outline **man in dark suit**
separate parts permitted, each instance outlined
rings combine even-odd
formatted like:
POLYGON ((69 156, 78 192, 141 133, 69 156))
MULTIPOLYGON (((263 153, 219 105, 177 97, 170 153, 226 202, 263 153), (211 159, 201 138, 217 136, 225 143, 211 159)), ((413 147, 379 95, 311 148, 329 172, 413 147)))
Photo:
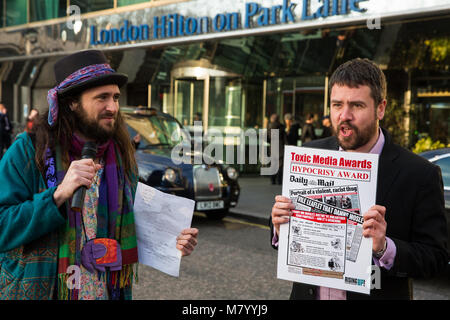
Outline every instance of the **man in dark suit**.
MULTIPOLYGON (((330 79, 330 113, 334 136, 309 143, 307 147, 353 152, 380 153, 377 185, 376 204, 364 213, 363 236, 372 238, 373 248, 373 263, 379 267, 381 274, 380 289, 372 289, 370 296, 366 295, 297 283, 294 283, 290 299, 412 299, 411 278, 429 278, 443 271, 448 261, 446 246, 447 237, 442 180, 440 169, 426 160, 393 143, 387 131, 379 127, 379 122, 384 116, 386 105, 386 81, 383 72, 373 63, 366 59, 354 59, 338 67, 330 79)), ((295 207, 288 198, 278 195, 272 210, 272 245, 276 247, 280 223, 287 223, 290 210, 295 207)))
POLYGON ((278 150, 276 150, 278 153, 278 163, 279 167, 277 172, 271 176, 271 184, 277 184, 281 185, 282 183, 283 164, 283 160, 284 150, 286 142, 286 137, 285 128, 280 122, 278 114, 272 114, 270 118, 270 122, 268 125, 267 136, 267 140, 270 144, 275 142, 271 141, 272 134, 272 130, 278 131, 278 150))
POLYGON ((306 117, 304 126, 302 128, 302 133, 301 138, 303 146, 304 144, 314 140, 317 139, 317 138, 313 124, 314 120, 314 116, 312 113, 308 113, 306 117))
POLYGON ((330 118, 327 114, 327 116, 324 116, 322 120, 322 129, 323 129, 322 133, 321 138, 326 138, 332 136, 333 133, 331 127, 331 123, 330 118))
POLYGON ((299 138, 299 136, 298 132, 300 128, 299 124, 290 113, 286 113, 284 116, 285 127, 286 133, 286 145, 292 145, 297 146, 299 138))

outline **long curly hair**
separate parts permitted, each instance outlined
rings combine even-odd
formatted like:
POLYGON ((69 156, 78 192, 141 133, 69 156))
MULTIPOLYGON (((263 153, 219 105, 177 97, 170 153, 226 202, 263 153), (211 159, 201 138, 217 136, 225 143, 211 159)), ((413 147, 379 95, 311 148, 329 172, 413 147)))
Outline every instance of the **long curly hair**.
MULTIPOLYGON (((53 153, 57 144, 60 145, 63 163, 69 164, 70 160, 68 152, 71 146, 71 140, 76 128, 75 118, 69 106, 73 103, 80 103, 81 94, 75 96, 68 96, 63 98, 59 98, 59 104, 58 117, 54 126, 50 127, 48 123, 48 110, 43 114, 35 119, 32 132, 35 136, 36 141, 35 146, 36 150, 35 159, 39 171, 44 175, 45 171, 45 154, 48 147, 53 153)), ((137 175, 137 165, 134 155, 135 149, 131 142, 131 138, 127 130, 124 120, 119 110, 117 115, 115 132, 112 138, 116 143, 120 151, 126 176, 131 180, 131 177, 137 175)))

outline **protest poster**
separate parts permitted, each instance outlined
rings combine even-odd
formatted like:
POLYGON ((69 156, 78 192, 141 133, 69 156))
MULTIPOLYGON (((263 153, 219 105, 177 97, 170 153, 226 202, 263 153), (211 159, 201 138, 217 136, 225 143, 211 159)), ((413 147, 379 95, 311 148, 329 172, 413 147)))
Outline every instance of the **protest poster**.
POLYGON ((295 206, 288 223, 280 225, 277 277, 281 279, 321 286, 368 294, 370 293, 371 280, 372 240, 362 236, 363 213, 375 204, 378 166, 378 155, 362 153, 337 151, 289 146, 285 147, 282 195, 291 199, 295 206))

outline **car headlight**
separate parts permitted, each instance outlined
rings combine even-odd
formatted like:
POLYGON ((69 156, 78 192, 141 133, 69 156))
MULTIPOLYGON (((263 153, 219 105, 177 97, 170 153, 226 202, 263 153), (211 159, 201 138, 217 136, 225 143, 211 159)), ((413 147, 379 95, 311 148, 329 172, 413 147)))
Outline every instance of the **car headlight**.
POLYGON ((229 167, 226 169, 227 175, 230 179, 235 180, 238 178, 238 173, 236 169, 232 167, 229 167))
POLYGON ((167 168, 165 171, 163 178, 167 181, 173 183, 176 181, 176 174, 175 170, 171 169, 172 168, 167 168))

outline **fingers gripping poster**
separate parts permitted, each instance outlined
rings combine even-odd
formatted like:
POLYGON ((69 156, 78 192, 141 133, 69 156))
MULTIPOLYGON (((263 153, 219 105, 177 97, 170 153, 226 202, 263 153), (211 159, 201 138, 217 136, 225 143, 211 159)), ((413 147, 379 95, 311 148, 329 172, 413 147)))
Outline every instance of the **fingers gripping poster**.
POLYGON ((287 146, 284 155, 283 187, 282 196, 289 197, 295 206, 290 217, 289 222, 280 226, 277 277, 286 280, 369 294, 371 282, 372 239, 363 237, 363 213, 375 204, 378 163, 378 155, 287 146))

